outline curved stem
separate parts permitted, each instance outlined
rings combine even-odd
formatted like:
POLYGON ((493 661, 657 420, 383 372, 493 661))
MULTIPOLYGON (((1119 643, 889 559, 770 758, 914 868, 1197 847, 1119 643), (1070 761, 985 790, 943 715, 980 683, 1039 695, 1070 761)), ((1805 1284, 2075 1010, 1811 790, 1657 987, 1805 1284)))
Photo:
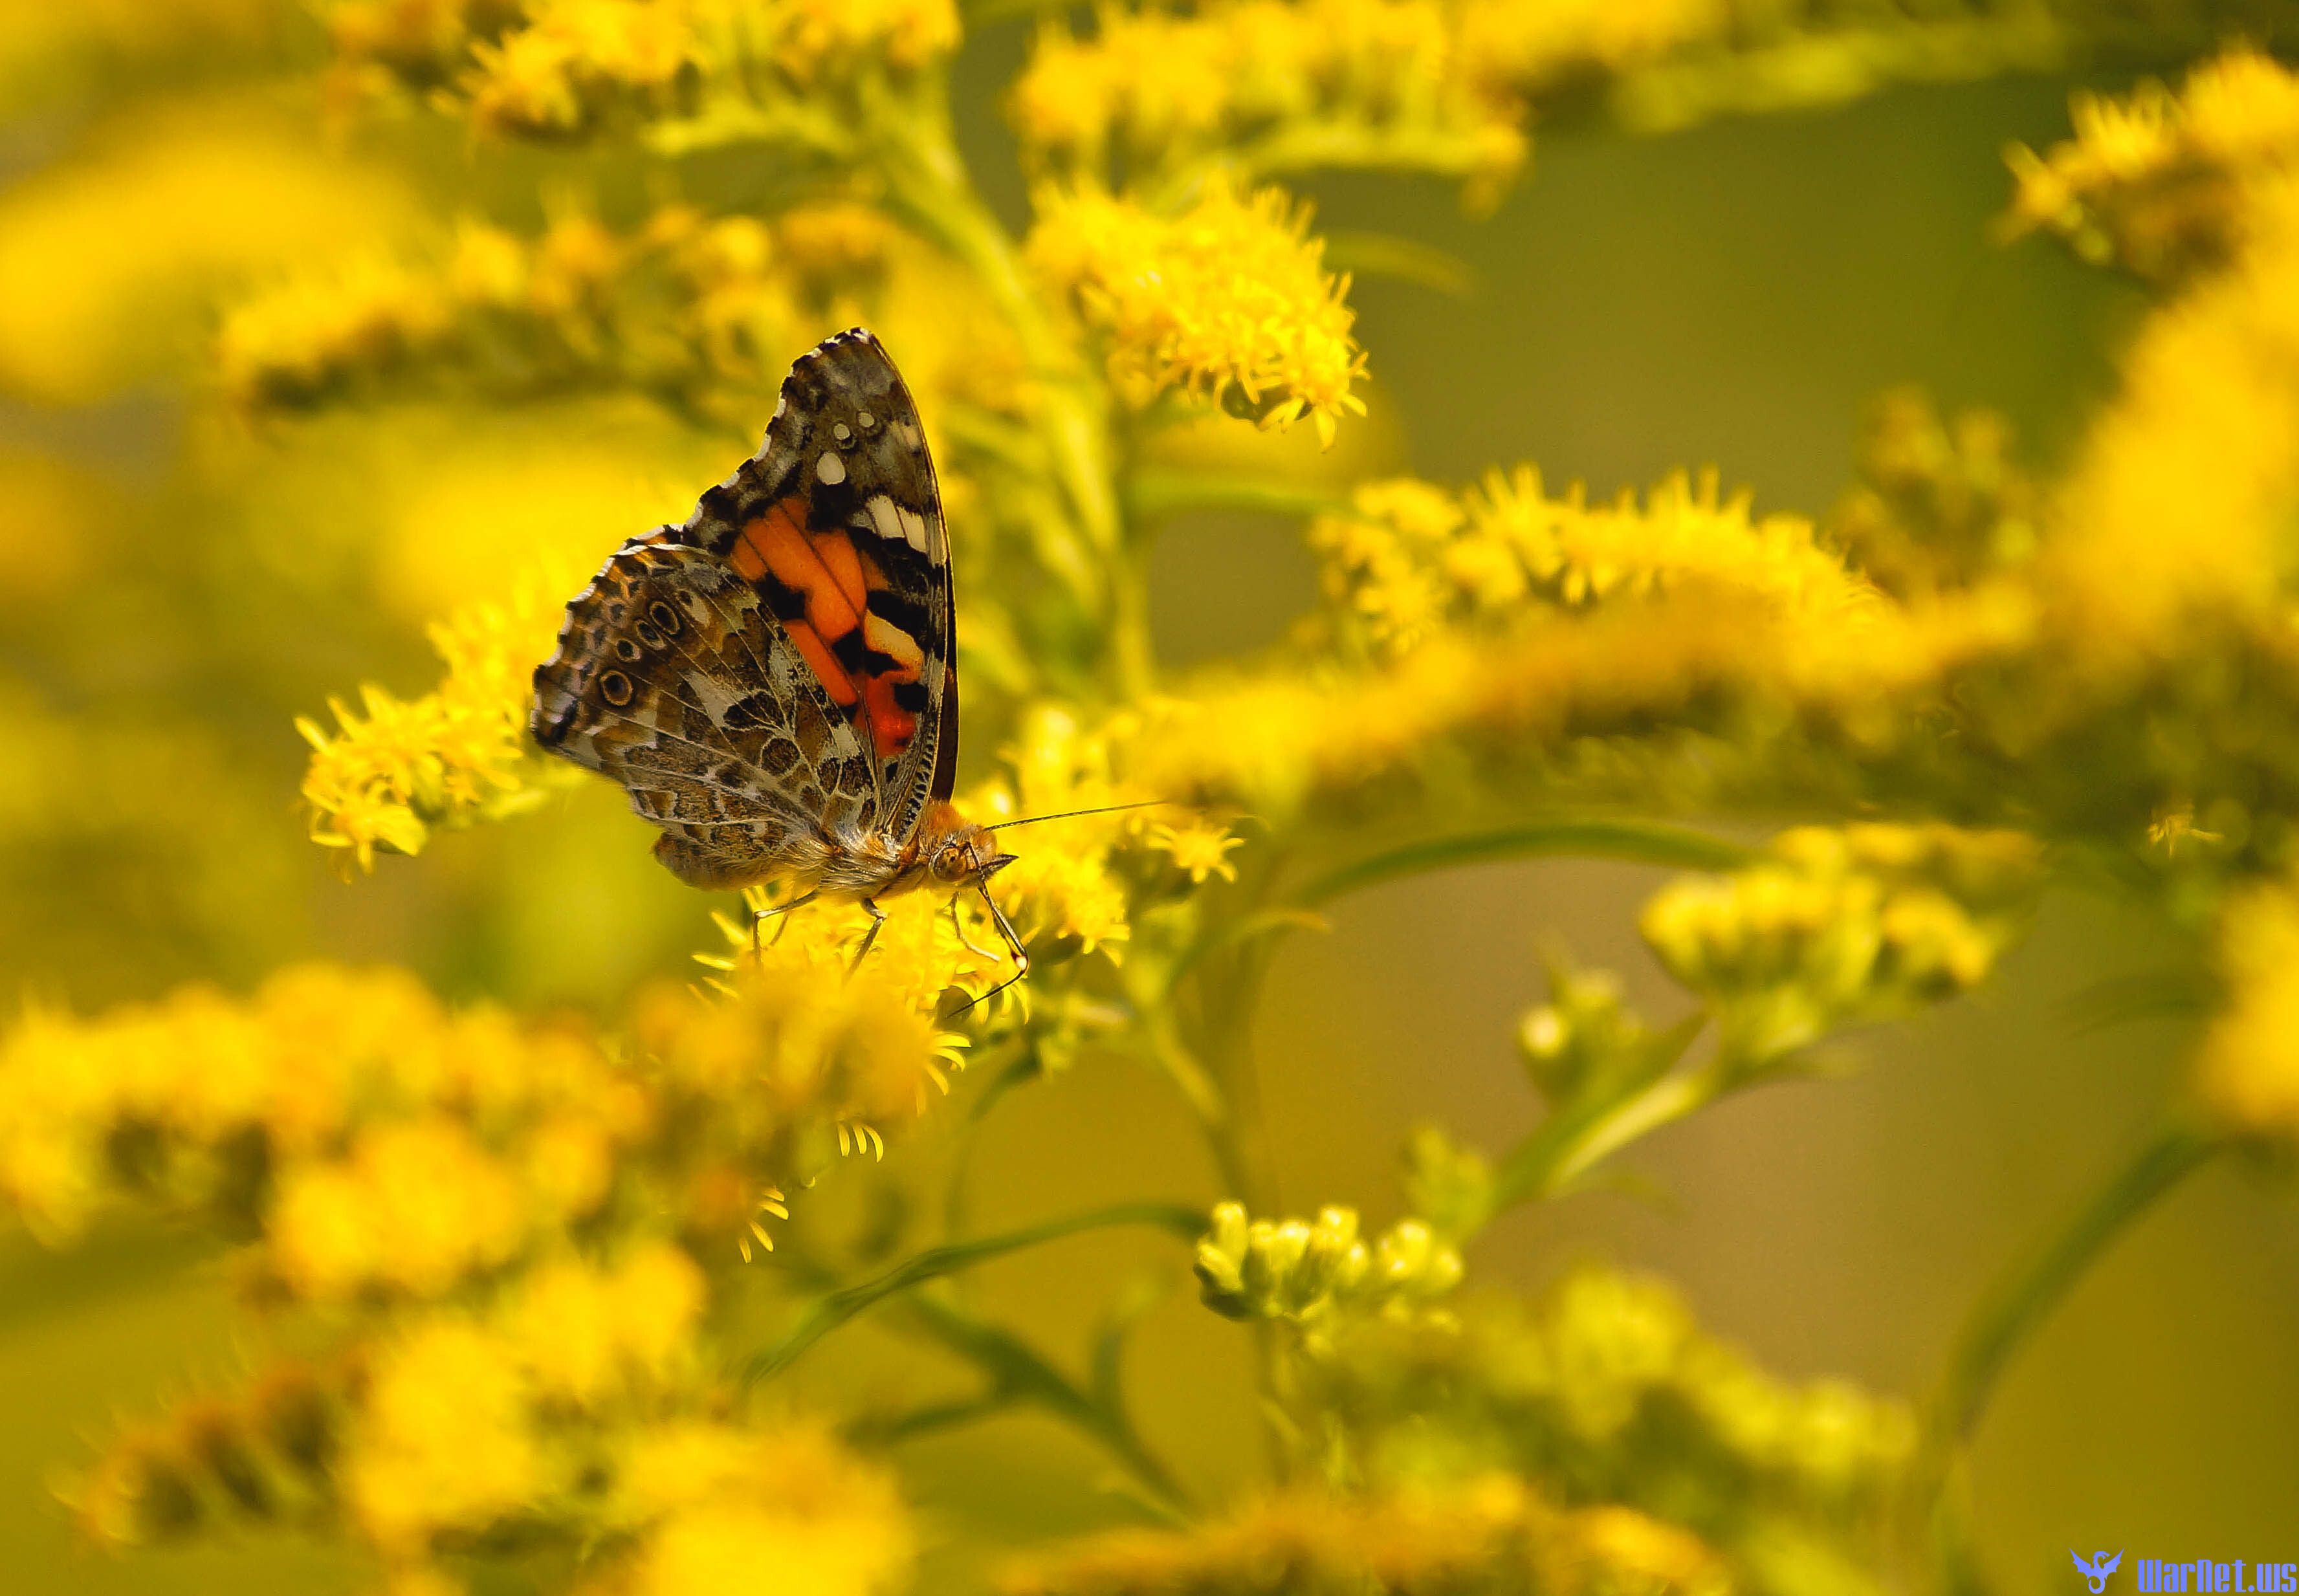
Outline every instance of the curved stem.
POLYGON ((1037 421, 1077 536, 1107 577, 1100 600, 1108 633, 1111 685, 1124 699, 1139 699, 1153 687, 1147 624, 1137 593, 1128 592, 1124 518, 1116 487, 1116 460, 1105 391, 1084 369, 1080 351, 1061 332, 1027 277, 1015 240, 979 198, 951 137, 945 97, 938 90, 901 95, 880 84, 867 95, 880 138, 877 153, 892 200, 919 228, 971 271, 1013 331, 1040 388, 1037 421))
POLYGON ((810 1306, 779 1343, 754 1356, 745 1372, 744 1384, 753 1384, 780 1371, 825 1335, 891 1295, 1003 1254, 1088 1230, 1127 1225, 1147 1225, 1164 1228, 1186 1241, 1193 1241, 1206 1228, 1206 1215, 1200 1208, 1177 1203, 1146 1202, 1116 1204, 997 1236, 928 1249, 915 1255, 875 1279, 828 1294, 810 1306))
POLYGON ((1949 1552, 1960 1540, 1941 1519, 1947 1485, 2001 1377, 2032 1332, 2047 1318, 2096 1260, 2129 1225, 2227 1145, 2187 1125, 2173 1125, 2158 1131, 2096 1193, 1982 1295, 1958 1339, 1945 1377, 1931 1405, 1923 1444, 1911 1478, 1911 1504, 1949 1552))

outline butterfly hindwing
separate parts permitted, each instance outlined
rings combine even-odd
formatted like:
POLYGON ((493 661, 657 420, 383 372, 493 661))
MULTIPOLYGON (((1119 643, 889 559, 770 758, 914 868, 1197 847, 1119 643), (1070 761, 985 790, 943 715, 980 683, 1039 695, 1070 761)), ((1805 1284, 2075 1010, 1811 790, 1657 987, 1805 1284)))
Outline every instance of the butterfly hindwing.
POLYGON ((626 787, 635 811, 664 829, 657 852, 678 874, 700 886, 740 885, 813 865, 832 838, 876 827, 881 812, 872 765, 854 729, 751 590, 714 558, 656 536, 625 545, 569 608, 558 654, 537 672, 532 732, 542 744, 626 787))
POLYGON ((635 811, 664 829, 657 855, 697 886, 735 886, 818 868, 823 859, 867 839, 892 853, 912 839, 929 799, 945 796, 956 749, 950 579, 939 497, 914 402, 876 340, 859 330, 832 337, 795 364, 759 451, 703 497, 689 521, 625 544, 569 606, 558 651, 537 670, 530 728, 538 743, 624 784, 635 811))

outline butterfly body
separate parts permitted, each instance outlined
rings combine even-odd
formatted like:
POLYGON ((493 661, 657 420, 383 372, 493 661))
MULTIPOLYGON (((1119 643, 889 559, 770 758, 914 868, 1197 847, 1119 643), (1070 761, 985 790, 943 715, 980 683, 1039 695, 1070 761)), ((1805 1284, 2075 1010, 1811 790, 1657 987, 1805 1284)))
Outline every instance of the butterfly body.
POLYGON ((867 331, 835 335, 795 363, 759 451, 703 495, 691 517, 624 543, 569 606, 555 654, 536 670, 529 732, 540 745, 621 783, 635 812, 661 829, 655 856, 685 881, 715 890, 784 881, 795 894, 872 900, 924 886, 976 886, 1006 863, 988 830, 967 822, 952 805, 958 704, 949 550, 937 486, 916 406, 892 362, 867 331))

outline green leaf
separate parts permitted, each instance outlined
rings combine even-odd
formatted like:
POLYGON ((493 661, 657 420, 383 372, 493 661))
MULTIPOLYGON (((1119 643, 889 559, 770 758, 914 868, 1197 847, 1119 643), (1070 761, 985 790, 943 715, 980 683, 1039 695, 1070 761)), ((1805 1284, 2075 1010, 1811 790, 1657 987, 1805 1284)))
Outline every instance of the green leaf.
POLYGON ((1155 520, 1186 511, 1216 509, 1249 511, 1299 517, 1349 514, 1348 498, 1330 489, 1271 480, 1266 477, 1166 469, 1145 469, 1135 472, 1125 485, 1125 499, 1128 516, 1135 520, 1155 520))
POLYGON ((1378 232, 1337 231, 1324 235, 1327 247, 1324 261, 1329 269, 1359 277, 1384 277, 1414 283, 1459 300, 1472 297, 1477 285, 1474 269, 1456 255, 1409 238, 1378 232))
POLYGON ((1293 896, 1296 905, 1312 908, 1366 887, 1443 868, 1508 859, 1551 856, 1598 857, 1698 870, 1728 871, 1747 864, 1754 851, 1738 843, 1689 829, 1645 822, 1600 819, 1571 819, 1531 823, 1500 829, 1419 840, 1345 865, 1315 881, 1293 896))
POLYGON ((810 1306, 780 1343, 753 1357, 744 1375, 746 1385, 766 1378, 784 1369, 825 1335, 891 1295, 1015 1251, 1092 1229, 1141 1225, 1165 1228, 1185 1241, 1193 1241, 1208 1228, 1207 1210, 1186 1204, 1150 1202, 1118 1204, 996 1236, 930 1249, 911 1257, 876 1279, 827 1294, 810 1306))

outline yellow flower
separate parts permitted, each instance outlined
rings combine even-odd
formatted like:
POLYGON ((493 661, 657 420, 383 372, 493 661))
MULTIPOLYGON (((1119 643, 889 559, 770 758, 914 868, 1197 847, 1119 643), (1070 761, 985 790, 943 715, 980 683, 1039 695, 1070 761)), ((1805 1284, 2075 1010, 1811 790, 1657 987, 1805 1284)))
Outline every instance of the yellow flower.
POLYGON ((1519 0, 1467 0, 1458 9, 1458 49, 1465 69, 1494 91, 1523 91, 1592 66, 1613 69, 1660 54, 1672 46, 1715 34, 1733 19, 1725 0, 1545 0, 1536 4, 1519 0))
POLYGON ((742 1590, 767 1596, 867 1596, 892 1587, 909 1570, 915 1540, 892 1483, 815 1428, 795 1426, 760 1435, 691 1421, 643 1432, 635 1440, 624 1469, 625 1487, 635 1512, 654 1524, 610 1588, 620 1596, 688 1596, 694 1592, 742 1590))
POLYGON ((1236 880, 1236 868, 1226 856, 1231 850, 1242 845, 1244 839, 1230 834, 1224 827, 1195 819, 1181 826, 1160 823, 1152 827, 1149 835, 1150 846, 1168 855, 1177 869, 1186 872, 1193 884, 1202 884, 1212 875, 1229 881, 1236 880))
POLYGON ((427 1296, 442 1293, 471 1269, 502 1262, 526 1238, 529 1214, 514 1173, 478 1146, 462 1125, 444 1117, 378 1126, 360 1136, 345 1161, 293 1165, 283 1176, 272 1219, 274 1259, 290 1287, 306 1298, 341 1298, 378 1283, 427 1296))
POLYGON ((404 854, 420 852, 433 826, 507 814, 539 801, 550 783, 572 780, 528 756, 525 733, 533 666, 546 656, 564 608, 537 582, 508 605, 481 604, 430 630, 433 642, 449 666, 439 690, 419 700, 402 701, 372 684, 361 690, 363 714, 331 702, 339 730, 333 737, 307 717, 296 725, 314 750, 302 789, 314 813, 311 839, 324 847, 345 849, 362 869, 371 869, 377 849, 404 854))
POLYGON ((1805 1046, 1834 1024, 1892 1013, 1967 990, 1983 980, 2021 922, 2021 908, 2037 877, 2038 849, 2016 832, 1963 832, 1946 826, 1903 827, 1864 825, 1840 831, 1798 827, 1774 839, 1770 859, 1724 877, 1684 878, 1651 899, 1639 922, 1646 939, 1673 976, 1716 1004, 1728 1052, 1753 1065, 1805 1046))
POLYGON ((1281 427, 1307 413, 1328 442, 1338 417, 1365 410, 1350 390, 1365 363, 1350 333, 1354 317, 1345 302, 1348 282, 1323 270, 1323 243, 1307 237, 1307 215, 1274 187, 1239 196, 1224 178, 1214 178, 1186 211, 1169 219, 1091 188, 1041 190, 1026 252, 1042 278, 1074 299, 1086 322, 1108 334, 1111 380, 1137 405, 1174 389, 1281 427))
POLYGON ((1581 1596, 1631 1590, 1657 1596, 1723 1596, 1731 1584, 1722 1560, 1696 1537, 1623 1507, 1559 1509, 1515 1477, 1485 1472, 1431 1487, 1352 1497, 1298 1491, 1256 1504, 1232 1517, 1176 1533, 1133 1530, 1106 1534, 1066 1553, 1039 1558, 1009 1572, 1000 1584, 1008 1596, 1157 1596, 1201 1591, 1265 1596, 1296 1591, 1540 1591, 1581 1596))
POLYGON ((419 1321, 381 1352, 350 1435, 341 1469, 343 1494, 354 1521, 371 1542, 388 1554, 420 1553, 441 1530, 481 1527, 531 1501, 542 1485, 543 1464, 529 1418, 530 1388, 509 1344, 468 1321, 444 1314, 419 1321))
POLYGON ((1033 164, 1075 178, 1100 179, 1116 157, 1135 176, 1232 163, 1257 175, 1322 164, 1361 164, 1431 170, 1464 178, 1490 196, 1524 155, 1521 108, 1489 91, 1456 32, 1454 10, 1425 0, 1217 0, 1182 15, 1153 7, 1102 9, 1092 40, 1079 41, 1062 22, 1042 27, 1008 105, 1033 164))
POLYGON ((564 1258, 538 1267, 521 1279, 499 1317, 500 1327, 542 1393, 592 1404, 629 1382, 642 1388, 661 1383, 693 1350, 692 1338, 705 1302, 702 1273, 685 1253, 667 1242, 643 1243, 610 1269, 584 1259, 564 1258))
POLYGON ((1354 494, 1352 515, 1321 517, 1310 529, 1310 545, 1324 558, 1324 586, 1328 598, 1383 653, 1405 653, 1453 624, 1515 628, 1526 619, 1528 592, 1572 608, 1690 588, 1751 597, 1835 634, 1861 629, 1877 610, 1877 593, 1817 542, 1810 522, 1787 515, 1753 518, 1749 494, 1722 498, 1716 472, 1671 474, 1639 504, 1625 491, 1610 504, 1590 508, 1577 483, 1562 499, 1548 498, 1536 468, 1490 473, 1481 487, 1457 499, 1432 484, 1406 480, 1364 484, 1354 494))
POLYGON ((2092 429, 2061 493, 2036 576, 2069 663, 2111 682, 2177 652, 2215 627, 2232 626, 2278 646, 2287 629, 2288 528, 2299 509, 2299 170, 2253 191, 2251 239, 2224 272, 2200 279, 2184 297, 2147 321, 2125 359, 2122 393, 2092 429))
POLYGON ((2218 954, 2228 992, 2220 1010, 2204 1036, 2195 1069, 2198 1087, 2204 1100, 2223 1122, 2243 1133, 2284 1140, 2299 1139, 2299 897, 2287 883, 2254 887, 2233 897, 2220 914, 2218 954))
POLYGON ((2255 182, 2289 175, 2299 163, 2299 76, 2253 47, 2239 45, 2192 69, 2177 96, 2151 80, 2123 100, 2079 93, 2071 106, 2076 136, 2042 157, 2017 144, 2007 153, 2019 186, 2006 224, 2011 233, 2043 228, 2062 235, 2083 257, 2099 263, 2112 259, 2148 277, 2167 278, 2223 260, 2249 231, 2247 189, 2255 182))
POLYGON ((52 402, 90 402, 126 384, 180 372, 193 362, 211 297, 219 288, 394 243, 411 227, 409 197, 396 181, 237 109, 210 105, 136 118, 110 128, 82 153, 15 183, 0 203, 0 383, 17 393, 52 402))

